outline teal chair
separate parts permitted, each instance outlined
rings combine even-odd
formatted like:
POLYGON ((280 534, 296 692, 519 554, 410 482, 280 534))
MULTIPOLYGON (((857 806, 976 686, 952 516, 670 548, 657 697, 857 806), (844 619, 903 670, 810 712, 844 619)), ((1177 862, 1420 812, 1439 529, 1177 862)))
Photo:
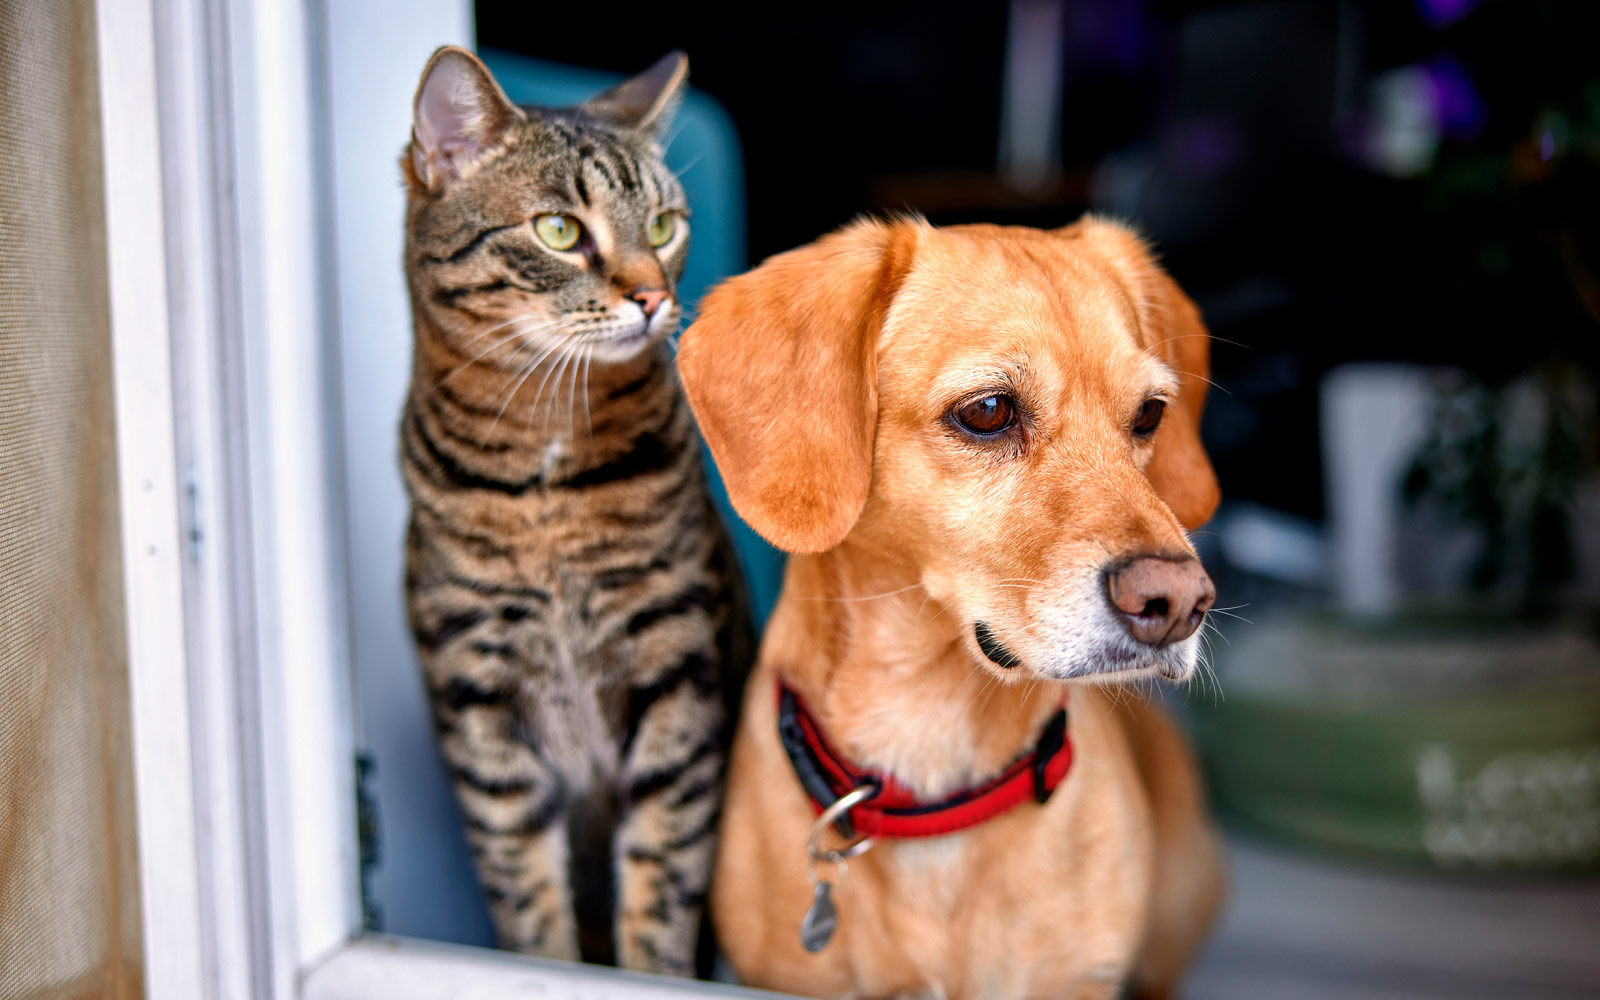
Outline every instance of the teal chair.
MULTIPOLYGON (((679 293, 686 306, 685 325, 693 319, 698 302, 716 282, 747 269, 743 172, 738 136, 729 116, 715 100, 691 89, 669 128, 665 159, 684 186, 692 214, 692 245, 679 293)), ((621 79, 613 74, 565 66, 486 48, 479 53, 513 102, 558 108, 578 104, 621 79)), ((708 453, 705 457, 718 507, 731 531, 748 584, 757 625, 764 625, 774 603, 781 583, 783 557, 740 520, 729 504, 725 488, 708 453)))

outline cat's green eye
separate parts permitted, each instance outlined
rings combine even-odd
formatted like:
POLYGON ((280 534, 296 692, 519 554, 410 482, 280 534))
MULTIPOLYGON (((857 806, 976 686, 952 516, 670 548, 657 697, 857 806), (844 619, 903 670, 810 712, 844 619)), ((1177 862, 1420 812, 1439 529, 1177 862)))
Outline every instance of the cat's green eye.
POLYGON ((652 218, 648 227, 647 236, 652 247, 662 247, 672 240, 677 230, 677 212, 662 212, 652 218))
POLYGON ((559 251, 571 250, 578 243, 581 233, 581 227, 577 220, 569 215, 559 214, 538 215, 534 220, 534 229, 540 240, 551 249, 559 251))

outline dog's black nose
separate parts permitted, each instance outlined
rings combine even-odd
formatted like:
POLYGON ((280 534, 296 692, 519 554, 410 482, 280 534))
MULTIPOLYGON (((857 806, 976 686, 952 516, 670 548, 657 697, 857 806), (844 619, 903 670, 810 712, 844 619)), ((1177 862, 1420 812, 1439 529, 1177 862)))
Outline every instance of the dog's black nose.
POLYGON ((975 624, 975 638, 980 649, 988 658, 1003 668, 1013 668, 1020 664, 1020 659, 997 640, 987 623, 980 621, 975 624))
POLYGON ((1197 630, 1215 599, 1215 587, 1198 560, 1191 557, 1171 558, 1159 556, 1140 556, 1111 569, 1107 573, 1108 600, 1123 620, 1133 638, 1140 642, 1160 648, 1187 638, 1197 630))

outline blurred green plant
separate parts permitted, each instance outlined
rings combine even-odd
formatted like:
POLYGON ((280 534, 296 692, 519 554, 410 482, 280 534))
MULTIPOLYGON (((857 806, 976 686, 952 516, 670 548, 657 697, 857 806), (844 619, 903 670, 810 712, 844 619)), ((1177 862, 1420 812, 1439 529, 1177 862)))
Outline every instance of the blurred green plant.
POLYGON ((1432 406, 1430 426, 1400 488, 1408 504, 1427 503, 1478 532, 1482 546, 1469 583, 1475 590, 1509 590, 1527 606, 1545 606, 1574 571, 1571 505, 1579 486, 1597 468, 1594 390, 1600 362, 1600 62, 1593 57, 1594 6, 1541 0, 1505 0, 1486 4, 1441 34, 1440 40, 1482 97, 1485 114, 1480 126, 1447 138, 1419 185, 1419 268, 1422 286, 1439 290, 1436 319, 1460 339, 1461 355, 1476 373, 1441 385, 1432 406))
POLYGON ((1575 569, 1571 508, 1579 487, 1594 465, 1584 458, 1594 414, 1592 387, 1573 365, 1551 365, 1514 382, 1496 385, 1460 374, 1440 380, 1432 400, 1429 430, 1402 481, 1402 497, 1412 507, 1427 501, 1448 518, 1476 530, 1479 548, 1467 584, 1476 591, 1509 591, 1529 612, 1549 608, 1560 586, 1572 578, 1575 569))

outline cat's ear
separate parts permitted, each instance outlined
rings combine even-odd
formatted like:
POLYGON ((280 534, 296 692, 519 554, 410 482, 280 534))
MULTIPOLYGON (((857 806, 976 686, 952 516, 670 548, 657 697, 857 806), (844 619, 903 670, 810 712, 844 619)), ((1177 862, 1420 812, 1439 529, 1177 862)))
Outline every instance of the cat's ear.
POLYGON ((838 544, 854 526, 869 495, 878 412, 876 377, 878 337, 890 306, 914 258, 920 230, 915 223, 858 222, 808 245, 770 258, 754 270, 720 283, 702 302, 699 317, 683 335, 677 361, 682 384, 738 513, 766 540, 789 552, 821 552, 838 544))
POLYGON ((435 192, 464 175, 469 169, 502 144, 508 127, 523 114, 508 100, 488 70, 471 52, 449 45, 436 51, 425 68, 414 101, 414 118, 408 159, 417 182, 435 192))
POLYGON ((681 51, 673 50, 643 72, 616 85, 584 103, 581 108, 586 114, 614 126, 659 135, 670 121, 685 93, 688 70, 688 57, 681 51))

